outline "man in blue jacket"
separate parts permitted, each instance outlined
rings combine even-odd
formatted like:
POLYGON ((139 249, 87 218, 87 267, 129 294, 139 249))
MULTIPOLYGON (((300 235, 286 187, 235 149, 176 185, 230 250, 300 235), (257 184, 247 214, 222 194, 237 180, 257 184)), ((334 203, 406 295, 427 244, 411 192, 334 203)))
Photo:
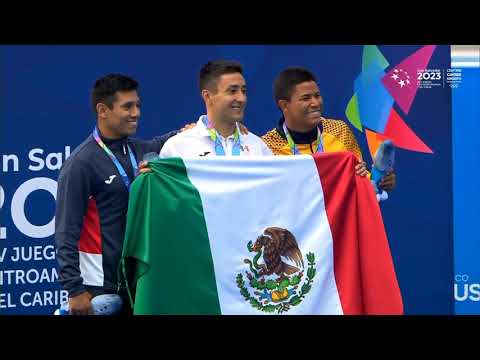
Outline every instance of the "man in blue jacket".
POLYGON ((139 163, 146 153, 154 152, 158 154, 166 140, 178 132, 172 132, 148 141, 132 138, 137 129, 140 113, 140 100, 137 92, 138 84, 134 79, 120 74, 111 74, 96 80, 91 96, 92 105, 97 115, 97 122, 90 135, 73 152, 61 168, 58 181, 55 233, 59 271, 59 281, 68 292, 70 314, 92 314, 91 299, 97 295, 117 293, 117 273, 123 245, 130 184, 138 174, 139 163))

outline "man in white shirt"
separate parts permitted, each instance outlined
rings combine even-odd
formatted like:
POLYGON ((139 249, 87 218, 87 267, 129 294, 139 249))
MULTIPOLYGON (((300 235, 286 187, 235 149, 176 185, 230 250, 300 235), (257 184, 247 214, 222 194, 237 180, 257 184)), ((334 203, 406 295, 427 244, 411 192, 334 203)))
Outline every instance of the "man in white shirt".
POLYGON ((251 133, 244 135, 240 132, 238 123, 242 123, 247 100, 246 85, 241 64, 237 62, 220 60, 209 62, 204 65, 200 71, 199 82, 201 95, 206 105, 206 115, 201 115, 195 127, 171 137, 163 146, 159 156, 163 158, 176 156, 183 157, 230 156, 252 156, 273 155, 261 138, 251 133))

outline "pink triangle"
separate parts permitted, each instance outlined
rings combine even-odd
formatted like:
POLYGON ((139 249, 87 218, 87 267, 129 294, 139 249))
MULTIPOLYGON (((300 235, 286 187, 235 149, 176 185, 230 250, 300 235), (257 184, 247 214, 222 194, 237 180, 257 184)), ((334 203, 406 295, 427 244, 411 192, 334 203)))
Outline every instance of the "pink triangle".
POLYGON ((417 76, 418 70, 426 68, 436 47, 435 45, 429 45, 423 47, 405 59, 386 74, 382 79, 384 85, 398 104, 404 113, 408 114, 418 89, 417 76))
POLYGON ((396 111, 392 108, 389 118, 387 122, 385 130, 383 135, 387 137, 391 138, 395 146, 404 149, 413 151, 433 154, 433 152, 408 126, 396 111))

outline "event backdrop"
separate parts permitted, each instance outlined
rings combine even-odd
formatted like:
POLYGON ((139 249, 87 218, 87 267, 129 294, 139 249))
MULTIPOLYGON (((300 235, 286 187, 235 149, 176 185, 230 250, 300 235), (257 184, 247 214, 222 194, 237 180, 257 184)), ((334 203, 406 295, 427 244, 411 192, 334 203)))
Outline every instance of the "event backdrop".
MULTIPOLYGON (((79 143, 92 132, 95 120, 89 104, 89 92, 95 80, 108 73, 116 72, 128 74, 139 81, 142 111, 138 137, 150 138, 197 120, 205 109, 199 93, 197 77, 201 65, 212 59, 234 59, 243 63, 248 90, 248 103, 245 120, 250 131, 261 135, 276 125, 280 115, 272 96, 272 79, 285 67, 295 65, 307 67, 315 73, 325 102, 324 116, 348 121, 361 146, 365 159, 371 165, 370 148, 388 133, 404 147, 397 150, 396 161, 397 187, 381 207, 404 303, 405 314, 451 314, 455 313, 452 183, 452 87, 447 78, 450 73, 450 46, 396 45, 380 46, 346 45, 273 46, 259 45, 235 45, 67 46, 0 46, 0 209, 0 314, 51 314, 67 296, 57 282, 54 236, 54 219, 56 184, 60 166, 79 143), (416 87, 405 95, 399 94, 407 83, 416 87)), ((465 300, 475 305, 478 300, 465 300)))

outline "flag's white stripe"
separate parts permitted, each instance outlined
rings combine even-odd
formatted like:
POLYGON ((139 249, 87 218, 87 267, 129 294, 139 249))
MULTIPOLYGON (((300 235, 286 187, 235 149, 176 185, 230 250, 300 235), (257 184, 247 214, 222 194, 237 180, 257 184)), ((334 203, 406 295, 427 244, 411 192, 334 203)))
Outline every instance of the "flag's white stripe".
POLYGON ((93 286, 104 286, 104 276, 102 254, 95 254, 79 251, 79 262, 81 275, 83 279, 83 284, 93 286))
POLYGON ((199 191, 201 197, 213 259, 220 305, 223 314, 262 314, 242 299, 234 277, 239 273, 245 274, 248 267, 242 260, 253 257, 246 247, 248 241, 254 242, 266 227, 276 226, 288 229, 294 234, 304 257, 306 271, 307 266, 306 253, 312 250, 316 256, 317 270, 312 289, 299 306, 291 308, 288 314, 341 314, 342 310, 335 281, 333 267, 333 241, 326 214, 322 189, 315 163, 311 156, 286 157, 230 158, 184 159, 189 179, 199 191))

